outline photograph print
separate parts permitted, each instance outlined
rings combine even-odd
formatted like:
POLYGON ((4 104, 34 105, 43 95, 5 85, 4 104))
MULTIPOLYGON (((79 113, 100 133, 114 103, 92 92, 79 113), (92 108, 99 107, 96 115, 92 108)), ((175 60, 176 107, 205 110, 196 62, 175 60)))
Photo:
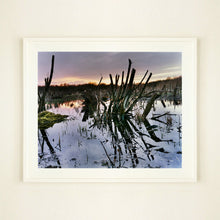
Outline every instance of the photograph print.
POLYGON ((163 168, 182 168, 182 52, 176 52, 77 52, 55 52, 45 51, 38 53, 38 159, 38 168, 121 168, 133 169, 142 168, 146 169, 163 168))

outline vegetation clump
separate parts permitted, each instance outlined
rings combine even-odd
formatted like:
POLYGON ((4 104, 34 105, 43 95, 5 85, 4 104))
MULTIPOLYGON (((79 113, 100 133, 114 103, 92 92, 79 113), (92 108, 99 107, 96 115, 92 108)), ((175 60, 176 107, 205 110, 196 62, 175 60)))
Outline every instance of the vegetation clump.
POLYGON ((47 111, 43 111, 38 114, 38 128, 41 129, 46 129, 53 126, 55 123, 59 123, 65 120, 68 116, 66 115, 55 114, 51 112, 47 111))

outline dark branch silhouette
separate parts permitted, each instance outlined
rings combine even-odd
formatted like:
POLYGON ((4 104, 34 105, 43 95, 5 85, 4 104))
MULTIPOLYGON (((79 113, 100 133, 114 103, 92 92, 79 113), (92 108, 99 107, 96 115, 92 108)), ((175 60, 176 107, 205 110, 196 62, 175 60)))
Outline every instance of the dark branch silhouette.
POLYGON ((52 55, 51 65, 50 76, 46 78, 45 79, 45 85, 44 90, 42 96, 38 91, 38 96, 39 100, 38 102, 39 106, 38 109, 38 113, 44 111, 45 109, 45 99, 51 83, 53 75, 54 69, 54 61, 55 57, 56 56, 52 55))

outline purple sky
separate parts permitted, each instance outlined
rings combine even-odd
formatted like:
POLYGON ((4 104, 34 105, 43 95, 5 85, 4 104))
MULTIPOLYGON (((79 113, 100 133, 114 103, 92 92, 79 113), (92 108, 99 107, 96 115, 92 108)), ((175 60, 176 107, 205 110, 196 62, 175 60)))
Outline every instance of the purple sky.
POLYGON ((62 83, 75 84, 81 84, 91 82, 98 82, 101 76, 103 76, 103 83, 109 83, 109 74, 120 74, 124 69, 127 73, 128 61, 129 57, 132 61, 132 67, 136 69, 136 73, 135 82, 139 82, 143 75, 147 69, 153 73, 152 80, 164 79, 168 77, 175 77, 181 75, 181 52, 38 52, 38 85, 44 85, 44 78, 49 76, 52 55, 55 55, 54 73, 52 81, 52 84, 58 85, 62 83))

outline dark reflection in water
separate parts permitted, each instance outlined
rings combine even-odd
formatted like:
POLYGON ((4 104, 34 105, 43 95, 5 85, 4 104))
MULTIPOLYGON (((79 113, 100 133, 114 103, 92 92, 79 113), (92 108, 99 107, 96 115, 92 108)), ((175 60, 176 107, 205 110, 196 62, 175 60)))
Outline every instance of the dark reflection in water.
POLYGON ((94 112, 97 111, 97 100, 94 94, 90 91, 85 91, 83 95, 84 100, 83 102, 83 106, 81 112, 85 114, 84 115, 82 119, 82 121, 87 121, 89 117, 90 117, 90 118, 94 116, 94 112))
POLYGON ((46 131, 43 129, 39 129, 42 137, 41 150, 41 154, 38 156, 42 159, 44 156, 44 143, 46 142, 47 145, 49 149, 51 156, 51 160, 56 162, 57 164, 58 165, 52 166, 51 165, 44 167, 47 168, 61 168, 61 165, 58 157, 55 152, 55 151, 48 138, 46 131))
MULTIPOLYGON (((155 111, 153 111, 150 120, 139 120, 138 116, 126 114, 122 115, 114 114, 103 114, 104 108, 105 107, 99 107, 102 114, 98 114, 97 103, 94 97, 88 97, 87 101, 76 100, 63 104, 58 104, 58 108, 52 105, 50 111, 61 114, 72 114, 68 121, 63 122, 52 128, 45 130, 40 130, 39 134, 41 141, 39 145, 39 158, 40 167, 50 168, 81 167, 94 167, 131 168, 142 167, 155 168, 171 166, 177 167, 181 167, 181 114, 167 111, 182 105, 179 102, 176 106, 174 102, 165 101, 167 112, 159 111, 163 105, 158 100, 155 104, 155 111), (58 141, 58 133, 61 137, 63 142, 62 149, 57 150, 53 140, 58 141), (67 148, 68 144, 74 148, 67 148), (50 141, 47 133, 50 133, 50 141), (173 140, 173 135, 175 135, 175 140, 173 140), (177 141, 176 135, 179 136, 177 141), (166 159, 166 162, 161 161, 166 159), (161 107, 158 106, 160 103, 161 107)), ((138 106, 138 111, 141 111, 144 102, 138 106)))

